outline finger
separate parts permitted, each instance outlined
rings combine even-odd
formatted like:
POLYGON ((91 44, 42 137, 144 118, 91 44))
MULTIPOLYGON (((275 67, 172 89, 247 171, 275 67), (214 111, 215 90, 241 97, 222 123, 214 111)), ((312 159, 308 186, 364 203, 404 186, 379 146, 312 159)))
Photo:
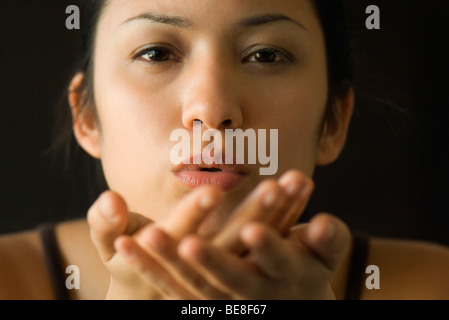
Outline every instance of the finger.
POLYGON ((229 298, 227 295, 220 291, 208 282, 203 275, 197 272, 188 264, 186 262, 179 258, 177 250, 178 242, 171 238, 168 234, 154 226, 150 226, 142 233, 142 237, 138 241, 146 251, 150 255, 165 269, 167 270, 174 279, 190 292, 202 299, 206 299, 221 300, 229 298))
POLYGON ((286 191, 288 199, 286 208, 284 209, 286 212, 277 227, 281 234, 286 235, 291 227, 298 222, 308 203, 314 189, 314 181, 298 171, 294 170, 295 171, 289 171, 280 178, 279 183, 286 191))
POLYGON ((250 254, 250 260, 255 262, 258 267, 264 274, 273 279, 282 279, 289 278, 295 268, 293 256, 295 254, 292 249, 286 245, 285 240, 279 233, 268 226, 260 223, 251 223, 243 228, 241 234, 242 242, 248 247, 250 254))
POLYGON ((197 188, 179 202, 169 214, 164 218, 157 222, 157 226, 159 227, 176 239, 179 239, 188 234, 196 232, 199 226, 206 216, 217 207, 221 199, 221 193, 219 189, 207 186, 203 187, 197 188))
POLYGON ((282 177, 277 181, 279 185, 284 192, 283 193, 285 196, 283 200, 280 204, 268 218, 264 222, 275 227, 279 226, 282 220, 284 220, 291 207, 297 199, 297 197, 306 184, 305 176, 300 173, 296 171, 292 170, 282 175, 282 177))
POLYGON ((134 239, 128 236, 121 236, 115 241, 114 246, 117 252, 127 263, 129 267, 153 288, 165 297, 170 297, 171 299, 182 300, 189 299, 187 300, 197 299, 198 297, 194 295, 183 287, 156 261, 143 249, 139 245, 134 239))
POLYGON ((313 218, 309 224, 300 232, 298 234, 302 239, 305 246, 315 253, 315 254, 330 271, 334 272, 342 261, 349 246, 350 236, 349 228, 339 219, 327 213, 322 213, 313 218))
POLYGON ((104 262, 108 262, 112 258, 115 253, 114 242, 117 237, 125 232, 127 228, 128 210, 125 202, 121 196, 114 192, 110 191, 106 191, 100 195, 100 196, 90 208, 87 214, 87 220, 90 227, 91 238, 98 251, 100 256, 104 262))
POLYGON ((279 213, 280 208, 284 205, 286 198, 285 192, 277 182, 273 180, 265 180, 246 198, 242 204, 235 209, 229 221, 219 233, 212 238, 212 243, 218 247, 229 250, 236 253, 243 253, 245 249, 240 240, 239 236, 240 230, 243 225, 251 221, 275 221, 273 216, 279 213))
POLYGON ((197 236, 189 236, 182 240, 178 248, 179 256, 186 260, 199 273, 208 279, 209 282, 222 291, 227 293, 233 299, 239 299, 257 296, 260 296, 259 289, 261 284, 258 270, 251 264, 239 257, 225 250, 215 247, 206 240, 197 236))

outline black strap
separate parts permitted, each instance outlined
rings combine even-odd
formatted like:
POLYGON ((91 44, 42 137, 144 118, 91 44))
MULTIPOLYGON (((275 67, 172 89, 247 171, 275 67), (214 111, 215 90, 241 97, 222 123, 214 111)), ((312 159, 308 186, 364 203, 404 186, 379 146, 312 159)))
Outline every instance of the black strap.
MULTIPOLYGON (((68 290, 65 285, 65 276, 62 264, 53 224, 49 223, 38 226, 39 232, 43 246, 44 256, 54 294, 56 300, 70 300, 68 290)), ((366 263, 369 251, 369 239, 367 235, 363 233, 355 232, 353 235, 353 248, 349 268, 347 285, 345 295, 345 300, 359 300, 360 298, 364 282, 366 263)))
POLYGON ((65 274, 63 270, 60 253, 57 242, 55 234, 54 225, 50 223, 46 223, 48 224, 39 225, 38 228, 42 243, 43 247, 44 257, 50 279, 53 290, 54 295, 56 300, 69 300, 69 294, 65 284, 65 274))
POLYGON ((360 300, 362 291, 364 284, 366 265, 367 260, 369 251, 369 237, 365 233, 357 232, 353 232, 353 248, 349 267, 347 284, 345 296, 345 300, 360 300))

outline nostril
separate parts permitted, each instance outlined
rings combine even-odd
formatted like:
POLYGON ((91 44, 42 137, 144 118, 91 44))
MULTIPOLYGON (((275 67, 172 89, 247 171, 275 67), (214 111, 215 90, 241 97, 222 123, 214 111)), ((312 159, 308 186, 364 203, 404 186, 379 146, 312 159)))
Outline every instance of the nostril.
POLYGON ((232 120, 228 119, 222 122, 223 126, 227 127, 231 126, 232 120))
POLYGON ((192 123, 192 127, 195 128, 196 126, 201 127, 199 126, 204 126, 211 129, 216 129, 218 130, 231 128, 234 122, 230 119, 227 119, 219 123, 220 122, 213 122, 203 121, 199 119, 194 119, 192 123))

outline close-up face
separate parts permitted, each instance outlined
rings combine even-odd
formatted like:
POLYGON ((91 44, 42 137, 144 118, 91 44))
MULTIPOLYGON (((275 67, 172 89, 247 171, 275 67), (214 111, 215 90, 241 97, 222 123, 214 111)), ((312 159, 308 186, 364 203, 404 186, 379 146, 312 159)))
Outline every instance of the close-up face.
MULTIPOLYGON (((0 233, 0 299, 165 300, 368 300, 445 299, 449 297, 448 200, 449 157, 441 152, 448 141, 448 63, 445 48, 449 2, 441 0, 411 4, 405 0, 88 0, 34 1, 0 0, 0 25, 2 75, 3 137, 2 209, 0 233)), ((195 314, 190 305, 175 313, 195 314)), ((217 309, 202 310, 211 316, 217 309)))
MULTIPOLYGON (((210 172, 204 171, 204 164, 182 167, 172 161, 170 155, 177 142, 170 139, 174 130, 183 129, 189 133, 191 150, 194 154, 194 121, 201 121, 201 130, 214 129, 223 133, 222 149, 214 150, 218 155, 226 150, 225 130, 240 129, 266 133, 266 153, 275 150, 276 156, 270 154, 272 161, 278 161, 273 179, 290 169, 298 169, 311 177, 317 164, 325 164, 334 161, 343 144, 343 140, 322 134, 325 111, 328 105, 328 73, 324 35, 314 6, 309 0, 226 0, 193 0, 188 2, 176 0, 113 0, 107 2, 98 21, 93 58, 93 88, 97 123, 87 125, 92 129, 87 137, 77 140, 91 155, 101 160, 108 186, 123 195, 131 211, 141 213, 155 220, 168 211, 171 205, 203 181, 223 187, 225 194, 222 209, 234 208, 265 176, 260 174, 261 163, 249 164, 246 160, 244 166, 229 166, 228 171, 219 166, 210 172), (277 130, 277 138, 270 135, 272 129, 277 130)), ((200 141, 202 150, 210 142, 200 141)), ((245 154, 253 149, 246 147, 245 154)))

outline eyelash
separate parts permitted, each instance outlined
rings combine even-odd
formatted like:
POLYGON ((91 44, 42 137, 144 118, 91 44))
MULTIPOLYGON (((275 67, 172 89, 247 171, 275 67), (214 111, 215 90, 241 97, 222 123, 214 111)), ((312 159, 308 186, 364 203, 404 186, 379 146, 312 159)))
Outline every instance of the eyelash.
MULTIPOLYGON (((243 63, 256 63, 267 66, 271 65, 272 66, 284 63, 293 63, 294 61, 293 57, 289 54, 282 50, 272 47, 265 47, 267 48, 262 48, 255 51, 243 59, 243 63), (252 61, 250 60, 255 57, 255 55, 259 53, 263 53, 275 56, 275 60, 276 59, 280 58, 280 61, 268 62, 264 62, 252 61)), ((164 63, 171 61, 180 62, 180 58, 169 58, 165 60, 159 61, 153 61, 149 59, 143 58, 143 56, 151 52, 164 51, 166 51, 162 53, 169 56, 167 57, 174 56, 170 49, 162 46, 150 46, 152 47, 147 47, 139 51, 131 57, 133 62, 141 57, 147 63, 152 65, 156 65, 164 63)))
POLYGON ((140 58, 142 58, 146 63, 153 64, 159 64, 170 61, 171 60, 179 61, 181 59, 172 59, 160 61, 151 61, 153 60, 143 58, 144 55, 149 53, 153 51, 161 51, 161 50, 165 51, 165 54, 172 55, 173 55, 171 51, 169 49, 162 46, 150 46, 152 47, 147 47, 139 51, 132 57, 132 61, 134 61, 140 58))
POLYGON ((272 47, 267 47, 265 48, 261 48, 255 51, 243 60, 245 64, 246 63, 258 63, 264 65, 271 65, 273 66, 284 63, 293 63, 294 61, 293 57, 289 54, 283 50, 272 47), (275 56, 275 59, 280 59, 280 61, 268 62, 263 62, 251 61, 251 58, 254 58, 258 53, 262 53, 271 55, 275 56))

